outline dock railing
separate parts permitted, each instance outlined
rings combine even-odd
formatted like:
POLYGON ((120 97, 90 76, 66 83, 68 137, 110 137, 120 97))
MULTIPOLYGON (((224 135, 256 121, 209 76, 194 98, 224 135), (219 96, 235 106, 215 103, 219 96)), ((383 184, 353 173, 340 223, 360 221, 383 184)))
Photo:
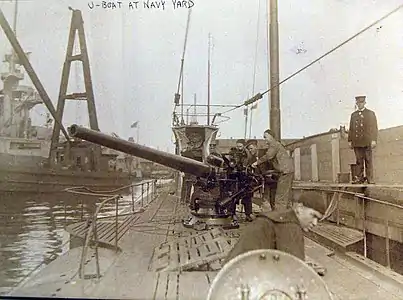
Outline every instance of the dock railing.
MULTIPOLYGON (((118 243, 119 239, 119 217, 125 216, 129 216, 141 211, 144 207, 149 205, 156 198, 157 179, 153 179, 135 183, 116 189, 108 191, 96 191, 83 187, 74 187, 65 189, 66 192, 78 195, 94 197, 103 199, 101 202, 96 204, 96 209, 92 216, 90 215, 87 220, 84 240, 84 244, 82 250, 79 268, 78 272, 81 279, 94 278, 100 278, 100 272, 98 248, 98 232, 97 221, 101 219, 114 218, 114 248, 119 251, 118 243), (96 265, 96 274, 92 275, 85 275, 84 269, 89 245, 94 245, 96 265), (123 194, 131 196, 131 211, 123 213, 119 213, 119 208, 121 208, 119 201, 123 198, 123 194), (113 216, 99 217, 100 212, 105 205, 110 203, 114 201, 114 212, 113 216), (136 197, 135 187, 141 186, 141 193, 136 197), (135 210, 136 204, 140 211, 135 210)), ((84 219, 83 200, 81 200, 81 221, 84 219)))
MULTIPOLYGON (((389 208, 395 208, 403 210, 403 205, 392 203, 386 201, 373 198, 363 195, 365 194, 350 191, 335 189, 313 187, 293 186, 293 189, 298 190, 305 190, 312 191, 329 193, 333 193, 332 199, 325 213, 325 217, 331 216, 336 211, 336 222, 337 226, 340 226, 340 203, 342 195, 348 194, 353 196, 355 200, 355 219, 357 223, 357 215, 360 213, 359 219, 362 223, 363 245, 363 254, 366 259, 367 257, 367 230, 366 226, 367 220, 366 210, 368 202, 372 202, 380 204, 385 206, 389 208)), ((391 269, 390 250, 390 227, 389 212, 385 214, 384 226, 385 234, 386 264, 387 268, 391 269)), ((355 223, 357 229, 359 228, 359 224, 356 224, 355 223)))

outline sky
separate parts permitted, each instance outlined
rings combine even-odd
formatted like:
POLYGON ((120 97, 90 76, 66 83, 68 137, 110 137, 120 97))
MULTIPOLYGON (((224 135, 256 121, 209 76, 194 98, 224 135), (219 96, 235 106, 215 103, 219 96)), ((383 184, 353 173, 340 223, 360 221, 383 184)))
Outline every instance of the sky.
MULTIPOLYGON (((129 1, 121 0, 121 8, 103 9, 101 1, 67 0, 19 0, 17 34, 24 51, 30 51, 30 62, 56 107, 71 18, 69 7, 82 10, 100 130, 107 133, 114 132, 124 139, 139 134, 140 143, 165 150, 173 151, 172 117, 174 95, 177 88, 188 13, 188 8, 174 8, 173 0, 166 0, 163 8, 146 9, 140 0, 137 9, 129 9, 129 1), (138 130, 129 126, 137 120, 139 125, 138 130)), ((324 132, 348 123, 357 95, 367 95, 367 107, 375 111, 380 128, 402 125, 403 103, 403 8, 298 75, 281 85, 280 96, 282 119, 282 138, 297 138, 324 132)), ((193 0, 184 68, 184 103, 192 104, 195 93, 198 104, 207 104, 207 82, 208 34, 212 34, 211 75, 211 104, 239 104, 258 92, 264 92, 269 86, 267 46, 267 0, 193 0)), ((278 9, 279 29, 280 80, 284 79, 402 4, 402 0, 280 0, 278 9)), ((231 119, 220 124, 219 138, 243 138, 245 122, 242 108, 225 115, 231 119)), ((269 98, 266 94, 253 112, 252 136, 260 137, 269 124, 269 98)), ((73 123, 88 126, 88 116, 85 102, 67 102, 63 122, 67 126, 73 123)), ((84 91, 81 67, 73 64, 68 92, 84 91)), ((33 109, 32 116, 34 126, 45 123, 46 108, 42 105, 33 109)), ((0 0, 0 7, 12 25, 14 5, 12 1, 0 0)), ((4 33, 0 30, 0 54, 2 58, 11 47, 4 33)), ((198 118, 199 123, 205 124, 206 118, 198 118)), ((223 108, 213 108, 213 112, 221 112, 223 108)))

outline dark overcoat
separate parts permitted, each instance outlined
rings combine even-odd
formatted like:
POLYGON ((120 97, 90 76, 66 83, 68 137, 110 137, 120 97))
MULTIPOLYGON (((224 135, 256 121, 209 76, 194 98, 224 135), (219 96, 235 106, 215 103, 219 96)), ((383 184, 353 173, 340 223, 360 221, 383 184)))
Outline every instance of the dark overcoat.
POLYGON ((348 141, 351 142, 353 147, 366 147, 370 146, 372 141, 377 141, 378 131, 377 119, 375 113, 367 108, 361 111, 358 110, 352 113, 350 119, 350 123, 348 135, 348 141))
POLYGON ((305 261, 304 237, 303 232, 298 219, 293 209, 287 209, 289 210, 276 211, 272 211, 264 214, 258 215, 256 220, 245 228, 241 235, 240 239, 228 255, 226 259, 226 262, 243 253, 254 250, 263 249, 276 249, 293 255, 305 261))

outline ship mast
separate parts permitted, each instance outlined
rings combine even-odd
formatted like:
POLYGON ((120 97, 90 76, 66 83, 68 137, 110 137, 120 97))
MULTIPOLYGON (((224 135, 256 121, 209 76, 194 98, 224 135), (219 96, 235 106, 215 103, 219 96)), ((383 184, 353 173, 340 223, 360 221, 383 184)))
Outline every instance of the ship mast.
POLYGON ((209 32, 208 39, 208 85, 207 104, 207 126, 211 125, 210 124, 210 104, 211 98, 210 100, 211 88, 211 80, 210 82, 211 73, 210 75, 211 69, 211 35, 209 32))
MULTIPOLYGON (((17 57, 16 53, 13 47, 12 48, 12 54, 9 65, 9 71, 10 73, 14 73, 15 71, 15 64, 17 57)), ((13 29, 14 35, 17 36, 16 34, 17 24, 18 6, 18 0, 15 0, 14 3, 14 12, 13 29)))
POLYGON ((269 0, 268 6, 269 8, 268 15, 270 19, 269 22, 269 56, 270 54, 269 60, 270 72, 269 85, 271 90, 270 93, 270 100, 269 104, 270 110, 270 128, 273 132, 276 139, 281 140, 281 119, 280 104, 279 81, 279 43, 278 20, 278 6, 277 0, 269 0))
MULTIPOLYGON (((8 72, 2 75, 3 87, 2 112, 0 119, 0 125, 1 135, 9 135, 14 137, 18 137, 18 121, 16 121, 16 117, 18 118, 15 111, 18 105, 18 103, 15 98, 15 94, 13 92, 18 86, 20 81, 23 79, 23 75, 16 67, 18 61, 18 57, 13 47, 11 48, 11 54, 5 54, 5 60, 8 64, 8 72)), ((18 0, 14 0, 14 15, 13 26, 12 31, 16 37, 17 22, 18 8, 18 0)))

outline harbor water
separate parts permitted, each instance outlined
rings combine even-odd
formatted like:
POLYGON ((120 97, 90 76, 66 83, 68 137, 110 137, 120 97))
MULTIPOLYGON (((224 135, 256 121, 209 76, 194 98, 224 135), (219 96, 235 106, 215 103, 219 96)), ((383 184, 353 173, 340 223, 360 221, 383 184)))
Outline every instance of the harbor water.
MULTIPOLYGON (((96 197, 77 195, 65 192, 50 194, 4 193, 0 195, 0 294, 7 294, 10 290, 36 271, 67 251, 69 247, 69 234, 64 231, 65 226, 88 218, 95 210, 96 206, 101 200, 96 197)), ((119 200, 119 211, 131 208, 132 203, 131 196, 127 196, 119 200)), ((101 216, 107 216, 115 213, 115 202, 113 201, 105 205, 101 216)), ((141 187, 137 185, 134 189, 134 198, 137 202, 141 202, 141 187)), ((147 195, 145 190, 143 197, 147 195)))

